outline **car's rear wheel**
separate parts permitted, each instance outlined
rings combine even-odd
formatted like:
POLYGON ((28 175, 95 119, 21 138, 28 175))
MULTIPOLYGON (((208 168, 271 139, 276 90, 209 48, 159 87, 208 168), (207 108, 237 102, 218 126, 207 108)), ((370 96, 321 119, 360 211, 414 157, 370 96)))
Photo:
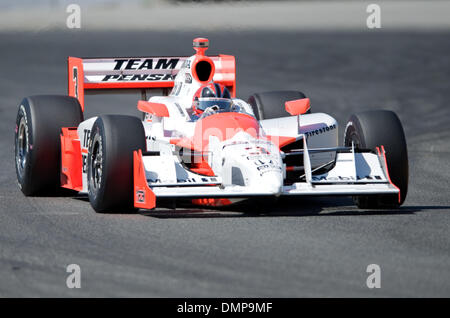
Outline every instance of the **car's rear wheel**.
POLYGON ((78 100, 72 97, 55 95, 39 95, 24 98, 19 106, 16 122, 15 135, 15 165, 18 184, 22 192, 26 195, 35 195, 44 192, 50 194, 54 194, 60 186, 60 170, 61 154, 60 135, 62 127, 77 127, 83 120, 83 114, 78 100))
POLYGON ((369 149, 374 150, 382 145, 384 146, 386 153, 386 159, 390 178, 392 182, 400 191, 400 201, 398 195, 357 196, 353 198, 358 207, 365 208, 398 207, 403 203, 407 195, 409 174, 408 173, 408 158, 406 141, 402 125, 398 117, 394 112, 385 110, 377 110, 358 113, 351 116, 347 124, 344 139, 345 146, 350 146, 354 144, 356 148, 369 149))
POLYGON ((253 94, 253 95, 249 97, 248 102, 251 106, 255 115, 255 117, 259 120, 277 118, 290 116, 285 109, 285 102, 287 101, 305 98, 306 97, 302 92, 298 91, 273 91, 253 94))
POLYGON ((146 148, 145 134, 142 122, 137 118, 132 116, 114 115, 105 115, 97 118, 92 128, 89 144, 87 167, 88 179, 88 194, 91 205, 96 212, 113 212, 128 211, 133 209, 133 151, 141 148, 144 152, 146 148))

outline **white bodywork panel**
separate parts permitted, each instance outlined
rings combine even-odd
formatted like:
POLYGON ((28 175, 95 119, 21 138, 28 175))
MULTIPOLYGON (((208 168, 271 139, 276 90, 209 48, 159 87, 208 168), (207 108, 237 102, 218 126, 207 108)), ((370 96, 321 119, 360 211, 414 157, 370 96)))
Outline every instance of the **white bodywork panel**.
POLYGON ((88 144, 92 127, 96 121, 97 117, 92 117, 82 122, 78 127, 77 131, 80 141, 81 150, 82 158, 82 181, 83 187, 81 193, 87 193, 88 190, 87 185, 87 170, 86 168, 87 164, 88 148, 88 144))
MULTIPOLYGON (((299 129, 297 116, 292 116, 273 119, 261 120, 260 123, 267 135, 278 136, 297 137, 304 133, 308 139, 308 144, 310 148, 338 147, 338 124, 334 118, 324 113, 313 113, 313 114, 300 115, 300 127, 299 129)), ((311 165, 314 167, 321 165, 334 160, 335 155, 335 151, 328 152, 310 154, 311 165)))

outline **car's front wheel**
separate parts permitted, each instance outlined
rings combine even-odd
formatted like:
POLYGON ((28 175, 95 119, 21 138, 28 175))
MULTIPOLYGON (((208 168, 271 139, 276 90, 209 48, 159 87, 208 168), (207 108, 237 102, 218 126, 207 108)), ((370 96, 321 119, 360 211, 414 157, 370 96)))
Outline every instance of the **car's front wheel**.
POLYGON ((374 150, 383 145, 386 152, 386 159, 390 178, 392 182, 400 191, 400 197, 395 195, 358 196, 353 198, 359 208, 399 207, 404 201, 406 197, 408 188, 408 158, 406 141, 402 125, 398 117, 394 112, 386 110, 376 110, 357 113, 351 116, 347 124, 344 139, 345 146, 350 146, 354 144, 355 148, 370 149, 374 150))
POLYGON ((124 211, 133 209, 133 151, 141 148, 144 152, 146 148, 144 128, 141 121, 137 117, 118 115, 105 115, 97 118, 92 129, 89 143, 87 167, 88 179, 88 194, 91 205, 96 212, 109 212, 124 211))

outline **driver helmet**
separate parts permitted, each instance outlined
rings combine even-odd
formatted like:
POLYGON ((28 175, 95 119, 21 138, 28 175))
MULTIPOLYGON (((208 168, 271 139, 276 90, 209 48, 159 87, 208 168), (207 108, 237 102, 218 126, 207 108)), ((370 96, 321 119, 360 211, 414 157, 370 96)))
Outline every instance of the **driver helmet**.
POLYGON ((229 91, 224 85, 216 83, 210 83, 200 87, 194 95, 193 102, 193 113, 199 117, 208 107, 217 106, 218 110, 225 110, 229 109, 232 103, 231 95, 229 91))

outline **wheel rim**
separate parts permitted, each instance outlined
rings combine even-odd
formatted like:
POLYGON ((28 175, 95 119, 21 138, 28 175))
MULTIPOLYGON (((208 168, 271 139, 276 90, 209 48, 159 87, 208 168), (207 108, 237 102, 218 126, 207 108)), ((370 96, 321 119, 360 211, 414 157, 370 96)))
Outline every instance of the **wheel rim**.
POLYGON ((28 139, 27 128, 26 123, 24 118, 22 117, 19 124, 16 141, 16 163, 17 169, 20 175, 22 176, 27 162, 28 146, 28 139))
POLYGON ((97 140, 94 145, 93 150, 91 156, 91 161, 92 163, 90 168, 91 170, 91 180, 93 187, 96 191, 100 188, 101 184, 102 176, 102 164, 103 162, 101 145, 97 140))

